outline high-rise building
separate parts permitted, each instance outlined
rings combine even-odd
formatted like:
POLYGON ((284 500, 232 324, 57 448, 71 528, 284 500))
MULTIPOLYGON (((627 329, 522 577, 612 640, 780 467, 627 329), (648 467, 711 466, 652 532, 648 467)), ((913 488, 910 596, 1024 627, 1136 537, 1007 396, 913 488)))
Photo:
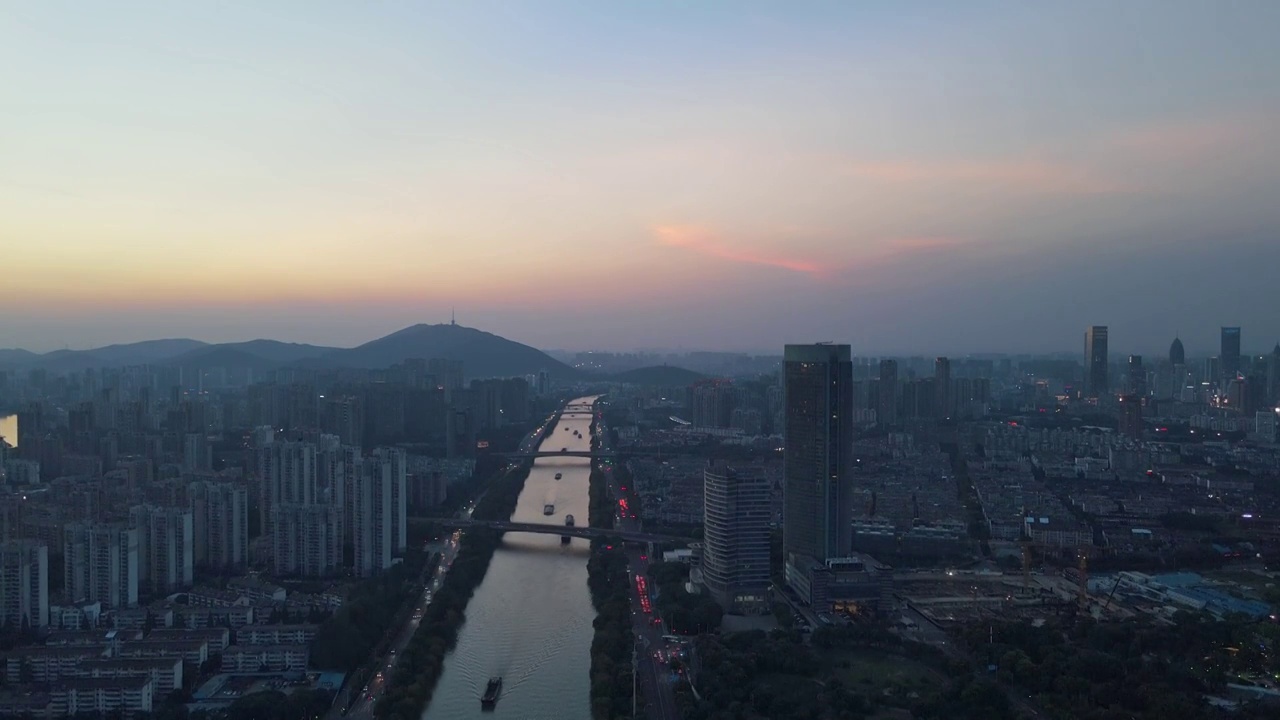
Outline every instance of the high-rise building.
POLYGON ((1277 343, 1272 352, 1267 359, 1267 399, 1269 404, 1273 407, 1280 406, 1280 343, 1277 343))
POLYGON ((346 502, 348 484, 346 475, 350 461, 350 456, 359 457, 359 448, 341 444, 340 436, 322 435, 316 458, 317 474, 316 499, 318 503, 332 506, 339 509, 339 533, 345 540, 350 512, 346 502))
POLYGON ((392 489, 393 481, 392 462, 388 459, 375 456, 366 458, 362 461, 348 501, 352 509, 352 543, 354 555, 354 569, 359 576, 368 576, 390 567, 393 557, 392 489))
POLYGON ((319 504, 306 505, 294 504, 283 504, 273 507, 272 534, 273 567, 275 574, 283 576, 323 577, 339 572, 342 564, 342 539, 339 531, 341 508, 319 504))
POLYGON ((106 607, 115 608, 136 606, 138 599, 138 532, 121 524, 94 524, 72 523, 65 528, 64 563, 64 593, 71 603, 100 602, 106 607))
POLYGON ((890 359, 882 359, 879 364, 879 377, 877 403, 877 420, 880 425, 894 425, 898 420, 898 403, 899 399, 898 376, 898 364, 896 360, 890 359))
POLYGON ((704 472, 704 547, 702 567, 704 581, 713 598, 728 612, 736 614, 761 614, 769 611, 770 559, 769 539, 770 505, 770 488, 768 480, 758 473, 737 471, 722 464, 708 464, 704 472))
POLYGON ((1134 439, 1141 439, 1143 432, 1143 422, 1142 401, 1141 397, 1135 394, 1127 394, 1120 397, 1120 404, 1121 412, 1119 426, 1120 433, 1124 436, 1134 439))
POLYGON ((1172 366, 1180 366, 1185 365, 1185 350, 1182 341, 1176 336, 1175 339, 1171 344, 1169 351, 1169 361, 1172 366))
POLYGON ((190 486, 193 527, 194 563, 214 568, 242 567, 248 560, 248 491, 242 486, 230 483, 212 483, 197 481, 190 486))
POLYGON ((1130 355, 1128 359, 1126 386, 1127 393, 1143 398, 1147 396, 1147 375, 1142 356, 1140 355, 1130 355))
POLYGON ((691 414, 690 421, 697 427, 722 428, 730 427, 734 405, 734 388, 731 381, 718 379, 697 380, 689 389, 689 398, 691 414))
POLYGON ((0 627, 19 628, 46 628, 49 622, 48 567, 48 549, 45 544, 31 540, 0 541, 0 627))
POLYGON ((391 526, 391 549, 394 554, 403 554, 407 544, 407 456, 404 450, 393 448, 377 448, 372 456, 389 464, 389 472, 391 487, 391 493, 388 519, 391 526))
POLYGON ((1204 381, 1210 383, 1217 385, 1219 387, 1225 387, 1225 383, 1222 382, 1223 376, 1221 359, 1217 356, 1213 356, 1205 359, 1204 381))
POLYGON ((316 446, 310 443, 272 441, 257 450, 257 477, 260 484, 262 521, 264 534, 271 534, 270 522, 272 508, 282 504, 311 505, 316 501, 316 446))
POLYGON ((803 598, 809 597, 813 573, 827 560, 846 556, 851 552, 853 492, 852 463, 853 430, 852 373, 851 351, 848 345, 821 345, 786 345, 784 353, 785 426, 784 431, 784 522, 783 543, 787 583, 803 598))
POLYGON ((138 533, 138 575, 140 584, 154 593, 169 593, 193 585, 194 539, 192 511, 188 508, 162 507, 140 505, 132 508, 130 512, 131 525, 138 533))
POLYGON ((1237 377, 1241 370, 1241 327, 1225 327, 1221 328, 1221 344, 1220 351, 1221 371, 1225 380, 1229 382, 1237 377))
POLYGON ((211 449, 208 443, 208 436, 203 433, 189 433, 184 436, 183 455, 183 472, 192 472, 205 471, 211 469, 211 449))
POLYGON ((434 376, 439 387, 445 390, 447 400, 451 400, 456 392, 464 389, 464 370, 462 361, 440 358, 433 358, 428 360, 427 371, 434 376))
POLYGON ((935 360, 934 391, 936 396, 935 407, 935 417, 942 419, 948 419, 954 415, 954 407, 951 378, 951 363, 948 358, 939 356, 935 360))
POLYGON ((1085 341, 1085 388, 1087 397, 1100 397, 1107 394, 1109 390, 1108 373, 1108 326, 1092 326, 1086 330, 1085 341))

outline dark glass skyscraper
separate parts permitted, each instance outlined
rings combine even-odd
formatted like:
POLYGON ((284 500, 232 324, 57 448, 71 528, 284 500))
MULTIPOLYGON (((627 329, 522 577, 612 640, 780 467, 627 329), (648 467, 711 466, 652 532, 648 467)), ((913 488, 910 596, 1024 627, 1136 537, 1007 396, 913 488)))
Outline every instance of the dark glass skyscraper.
POLYGON ((1185 350, 1180 338, 1176 337, 1171 344, 1169 352, 1169 361, 1171 365, 1176 366, 1185 365, 1185 350))
POLYGON ((1221 371, 1223 375, 1228 382, 1236 377, 1241 368, 1241 327, 1225 327, 1221 327, 1221 347, 1220 351, 1221 371))
POLYGON ((1139 398, 1144 398, 1147 394, 1147 376, 1142 356, 1140 355, 1130 355, 1128 360, 1127 377, 1126 382, 1127 388, 1127 392, 1139 398))
POLYGON ((784 432, 784 514, 783 543, 787 582, 802 597, 808 597, 813 571, 830 559, 845 557, 851 552, 853 411, 851 351, 849 345, 786 345, 784 356, 785 425, 784 432))
POLYGON ((1109 391, 1108 374, 1108 326, 1092 326, 1086 330, 1085 341, 1085 385, 1086 395, 1090 397, 1098 397, 1104 395, 1109 391))
POLYGON ((935 393, 935 416, 942 419, 950 418, 952 414, 951 369, 949 358, 940 356, 935 359, 934 389, 935 393))

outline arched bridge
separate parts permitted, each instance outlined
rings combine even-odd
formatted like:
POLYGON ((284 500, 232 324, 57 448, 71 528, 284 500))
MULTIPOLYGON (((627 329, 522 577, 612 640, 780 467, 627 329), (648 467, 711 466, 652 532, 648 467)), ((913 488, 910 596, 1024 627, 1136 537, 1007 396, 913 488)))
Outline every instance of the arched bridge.
POLYGON ((480 527, 506 532, 521 532, 585 538, 617 538, 626 542, 643 542, 685 544, 696 541, 691 538, 638 531, 594 528, 583 526, 570 526, 535 523, 525 523, 505 521, 486 521, 466 519, 440 519, 432 521, 450 527, 462 529, 480 527))

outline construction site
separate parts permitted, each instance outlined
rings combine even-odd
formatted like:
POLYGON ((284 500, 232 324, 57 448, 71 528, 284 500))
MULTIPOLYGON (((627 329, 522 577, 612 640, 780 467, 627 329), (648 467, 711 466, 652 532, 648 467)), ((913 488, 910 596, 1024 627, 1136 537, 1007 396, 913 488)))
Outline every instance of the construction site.
POLYGON ((1091 594, 1089 590, 1088 555, 1079 552, 1077 566, 1051 571, 1031 570, 1031 547, 1025 547, 1022 573, 1007 573, 991 570, 932 570, 895 573, 894 586, 897 598, 907 608, 939 628, 945 629, 994 620, 1032 622, 1058 616, 1085 613, 1097 619, 1118 620, 1134 616, 1134 612, 1115 602, 1111 594, 1091 594))

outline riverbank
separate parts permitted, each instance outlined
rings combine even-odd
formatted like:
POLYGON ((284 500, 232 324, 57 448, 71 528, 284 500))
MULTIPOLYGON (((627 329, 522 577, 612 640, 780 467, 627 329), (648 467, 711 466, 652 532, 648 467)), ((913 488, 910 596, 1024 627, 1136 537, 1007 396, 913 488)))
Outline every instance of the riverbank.
MULTIPOLYGON (((468 530, 441 587, 435 594, 417 630, 397 661, 390 683, 374 710, 377 717, 418 718, 430 701, 443 670, 445 656, 454 646, 465 619, 465 610, 468 602, 485 577, 490 561, 501 540, 501 533, 479 528, 468 530)), ((479 520, 510 520, 532 466, 525 462, 496 480, 477 504, 472 517, 479 520)))

